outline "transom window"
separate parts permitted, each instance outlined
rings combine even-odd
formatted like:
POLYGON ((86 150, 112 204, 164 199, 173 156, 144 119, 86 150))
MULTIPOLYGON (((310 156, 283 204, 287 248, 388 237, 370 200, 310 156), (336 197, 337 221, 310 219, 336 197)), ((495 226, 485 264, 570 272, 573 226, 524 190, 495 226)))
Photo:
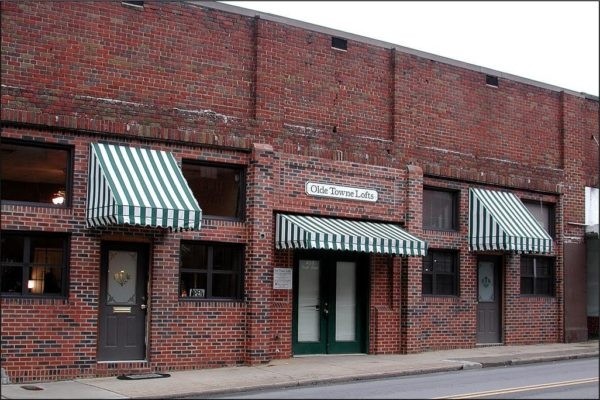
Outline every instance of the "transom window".
POLYGON ((551 237, 555 237, 554 224, 554 207, 552 204, 544 203, 537 201, 521 200, 525 206, 531 213, 542 227, 551 237))
POLYGON ((59 206, 67 206, 69 197, 70 179, 71 152, 69 148, 26 142, 3 140, 0 145, 1 155, 0 159, 1 201, 25 202, 51 204, 59 206))
POLYGON ((180 297, 196 299, 219 299, 238 300, 242 298, 243 272, 243 246, 234 244, 219 244, 204 242, 197 242, 183 241, 180 248, 180 287, 179 291, 180 297))
POLYGON ((521 295, 529 295, 554 296, 554 258, 550 257, 543 257, 521 256, 521 295))
POLYGON ((183 174, 187 181, 205 216, 232 218, 240 220, 244 218, 245 181, 244 170, 239 167, 202 164, 198 163, 184 161, 182 165, 183 174))
POLYGON ((2 295, 17 296, 67 296, 67 258, 68 239, 66 235, 46 234, 27 234, 12 232, 1 232, 1 243, 0 274, 2 295))
POLYGON ((458 255, 456 251, 444 250, 433 250, 429 249, 427 254, 423 259, 422 292, 425 295, 447 295, 458 296, 459 292, 459 280, 458 255))
POLYGON ((423 228, 426 229, 448 231, 454 231, 458 229, 458 192, 454 191, 429 188, 425 188, 423 192, 423 228))

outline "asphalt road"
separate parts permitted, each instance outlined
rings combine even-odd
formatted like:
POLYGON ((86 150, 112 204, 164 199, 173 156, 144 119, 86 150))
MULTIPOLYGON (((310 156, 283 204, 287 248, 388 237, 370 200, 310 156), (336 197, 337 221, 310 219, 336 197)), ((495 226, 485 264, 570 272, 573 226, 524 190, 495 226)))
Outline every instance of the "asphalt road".
POLYGON ((401 399, 438 398, 455 398, 465 399, 472 398, 571 399, 599 399, 599 369, 598 358, 584 359, 532 364, 516 366, 477 369, 385 379, 358 381, 344 384, 322 385, 254 392, 230 394, 226 396, 216 396, 211 398, 228 398, 243 399, 260 398, 264 399, 301 398, 307 399, 317 398, 356 399, 379 398, 401 399))

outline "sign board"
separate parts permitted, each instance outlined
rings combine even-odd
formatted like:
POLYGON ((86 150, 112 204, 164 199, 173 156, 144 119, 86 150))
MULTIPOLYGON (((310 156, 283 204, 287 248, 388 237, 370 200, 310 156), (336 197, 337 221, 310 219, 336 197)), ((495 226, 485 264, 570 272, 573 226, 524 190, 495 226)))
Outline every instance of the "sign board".
POLYGON ((378 199, 378 191, 361 188, 356 188, 336 185, 310 182, 306 182, 305 189, 307 195, 322 197, 326 197, 359 201, 376 202, 378 199))
POLYGON ((189 296, 192 297, 199 297, 204 298, 205 296, 205 289, 197 288, 191 288, 189 292, 189 296))
POLYGON ((273 289, 281 289, 292 290, 292 268, 274 268, 273 283, 273 289))

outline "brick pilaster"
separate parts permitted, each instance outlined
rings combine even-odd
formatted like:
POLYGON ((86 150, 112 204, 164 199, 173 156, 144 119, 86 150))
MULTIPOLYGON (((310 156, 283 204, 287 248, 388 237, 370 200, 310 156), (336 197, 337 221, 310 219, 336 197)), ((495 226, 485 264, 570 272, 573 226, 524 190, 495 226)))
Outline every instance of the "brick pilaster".
POLYGON ((273 149, 270 145, 260 144, 254 144, 248 175, 247 210, 248 244, 245 268, 245 291, 247 304, 246 327, 247 331, 246 362, 250 364, 257 364, 267 362, 271 360, 270 347, 272 339, 270 332, 270 309, 272 302, 273 246, 273 201, 274 197, 273 166, 274 154, 273 149))

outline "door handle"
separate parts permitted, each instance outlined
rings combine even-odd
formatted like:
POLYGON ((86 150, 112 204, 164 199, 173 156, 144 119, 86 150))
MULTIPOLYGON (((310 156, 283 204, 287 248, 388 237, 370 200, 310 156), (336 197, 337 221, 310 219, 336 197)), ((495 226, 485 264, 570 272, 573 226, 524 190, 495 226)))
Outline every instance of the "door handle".
POLYGON ((326 317, 327 317, 329 312, 328 307, 328 303, 326 303, 328 302, 324 303, 323 312, 326 317))
POLYGON ((147 305, 145 304, 141 304, 140 307, 143 311, 144 310, 147 308, 147 305))

